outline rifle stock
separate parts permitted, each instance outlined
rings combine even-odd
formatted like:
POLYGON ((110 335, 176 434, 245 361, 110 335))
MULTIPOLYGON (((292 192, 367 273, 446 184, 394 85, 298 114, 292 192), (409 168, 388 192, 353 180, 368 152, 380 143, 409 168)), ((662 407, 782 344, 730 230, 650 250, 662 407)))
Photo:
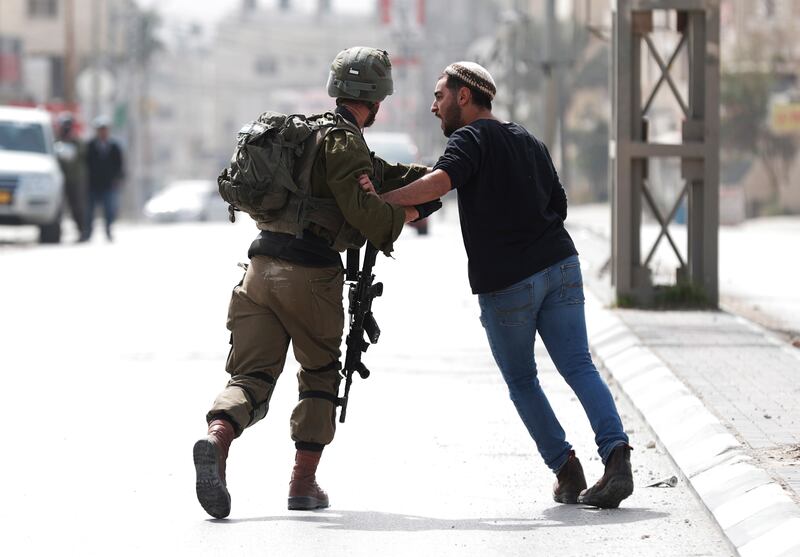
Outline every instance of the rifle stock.
MULTIPOLYGON (((353 374, 358 373, 361 378, 366 379, 371 373, 361 360, 362 353, 366 352, 369 346, 378 342, 380 330, 371 310, 373 299, 382 295, 383 291, 382 283, 373 283, 375 278, 372 272, 378 251, 369 241, 366 247, 363 266, 357 273, 350 272, 354 269, 352 258, 348 254, 348 270, 347 279, 349 283, 349 291, 348 295, 349 303, 349 330, 346 340, 346 350, 345 363, 342 371, 345 381, 344 394, 340 401, 341 407, 339 423, 345 422, 350 390, 353 374), (363 339, 366 333, 368 341, 363 339)), ((355 269, 359 265, 355 262, 355 269)))

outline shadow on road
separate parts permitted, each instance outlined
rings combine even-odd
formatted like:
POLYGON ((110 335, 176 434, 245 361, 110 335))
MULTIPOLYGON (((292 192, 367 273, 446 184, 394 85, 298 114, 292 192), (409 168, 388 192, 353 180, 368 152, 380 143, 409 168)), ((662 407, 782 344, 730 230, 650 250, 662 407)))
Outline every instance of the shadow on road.
POLYGON ((469 531, 531 531, 539 528, 592 526, 630 523, 665 518, 669 514, 642 508, 624 508, 612 510, 602 510, 588 507, 559 505, 546 510, 537 518, 497 518, 443 519, 412 515, 363 511, 327 511, 305 512, 289 516, 278 516, 222 520, 209 519, 209 523, 230 524, 254 522, 283 522, 288 521, 312 523, 326 529, 379 532, 380 531, 403 531, 410 532, 444 530, 469 531))
POLYGON ((33 240, 13 239, 9 239, 0 237, 0 247, 35 247, 39 245, 38 241, 33 240))

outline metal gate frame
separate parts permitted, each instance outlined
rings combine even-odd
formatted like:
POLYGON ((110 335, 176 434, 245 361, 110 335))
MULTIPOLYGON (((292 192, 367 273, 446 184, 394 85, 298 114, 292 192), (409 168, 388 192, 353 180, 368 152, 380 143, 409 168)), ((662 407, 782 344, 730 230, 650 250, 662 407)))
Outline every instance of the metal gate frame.
POLYGON ((612 216, 612 239, 611 276, 618 302, 624 300, 633 305, 646 305, 652 302, 655 292, 649 267, 660 241, 665 237, 678 257, 677 284, 690 284, 702 291, 709 304, 716 306, 718 301, 719 157, 719 95, 720 55, 719 0, 616 0, 612 5, 612 35, 611 86, 612 114, 610 146, 610 173, 612 216), (648 140, 647 113, 657 92, 666 83, 683 111, 682 142, 678 144, 655 143, 648 140), (678 158, 681 162, 681 175, 684 181, 678 200, 666 215, 659 211, 647 180, 649 159, 660 157, 678 158), (653 13, 657 10, 677 11, 677 30, 681 38, 674 53, 665 62, 652 41, 653 13), (669 226, 684 197, 688 199, 688 246, 685 260, 669 231, 669 226), (643 198, 662 228, 643 263, 641 253, 641 219, 643 198), (688 98, 684 99, 670 74, 674 62, 682 49, 686 49, 689 62, 688 98), (661 77, 643 102, 642 59, 644 48, 661 70, 661 77))

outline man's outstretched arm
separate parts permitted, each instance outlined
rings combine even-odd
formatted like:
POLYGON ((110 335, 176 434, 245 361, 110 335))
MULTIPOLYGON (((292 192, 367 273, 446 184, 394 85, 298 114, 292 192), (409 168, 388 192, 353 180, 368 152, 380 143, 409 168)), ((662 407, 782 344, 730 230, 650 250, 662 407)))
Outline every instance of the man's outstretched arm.
POLYGON ((450 178, 446 172, 437 169, 416 180, 410 184, 401 188, 387 192, 380 196, 383 200, 396 206, 402 206, 406 207, 410 206, 419 205, 441 197, 451 190, 451 182, 450 178))

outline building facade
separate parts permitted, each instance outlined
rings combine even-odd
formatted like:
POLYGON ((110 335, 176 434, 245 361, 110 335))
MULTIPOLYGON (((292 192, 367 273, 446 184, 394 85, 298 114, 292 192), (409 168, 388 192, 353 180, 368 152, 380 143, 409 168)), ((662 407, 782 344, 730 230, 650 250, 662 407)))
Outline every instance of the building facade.
POLYGON ((131 0, 3 0, 0 4, 0 38, 5 41, 15 41, 20 45, 21 55, 20 75, 22 84, 14 93, 15 99, 6 93, 4 100, 26 100, 38 103, 58 101, 79 102, 98 92, 90 90, 98 85, 92 78, 92 69, 103 72, 100 95, 108 96, 114 80, 112 69, 117 60, 126 53, 129 37, 130 18, 134 5, 131 0))
POLYGON ((182 35, 154 60, 151 102, 151 136, 152 166, 156 188, 171 180, 183 178, 216 177, 233 152, 237 130, 264 111, 312 113, 330 110, 335 106, 325 90, 331 62, 336 53, 349 46, 364 45, 387 49, 393 62, 394 93, 382 106, 373 130, 410 133, 427 159, 439 154, 445 142, 437 122, 429 112, 435 80, 448 63, 466 58, 476 37, 491 28, 490 2, 469 0, 471 8, 450 13, 446 2, 411 0, 379 0, 360 13, 334 11, 330 2, 320 1, 311 12, 290 1, 243 0, 214 27, 209 37, 182 35))
POLYGON ((749 156, 723 151, 722 163, 723 191, 728 188, 730 195, 738 197, 748 216, 777 213, 800 213, 800 101, 800 42, 797 31, 800 27, 800 0, 721 0, 721 10, 723 79, 736 80, 746 84, 750 80, 768 84, 767 99, 759 99, 765 106, 752 107, 765 111, 758 133, 759 138, 749 156), (771 156, 770 151, 780 152, 780 156, 771 156))

